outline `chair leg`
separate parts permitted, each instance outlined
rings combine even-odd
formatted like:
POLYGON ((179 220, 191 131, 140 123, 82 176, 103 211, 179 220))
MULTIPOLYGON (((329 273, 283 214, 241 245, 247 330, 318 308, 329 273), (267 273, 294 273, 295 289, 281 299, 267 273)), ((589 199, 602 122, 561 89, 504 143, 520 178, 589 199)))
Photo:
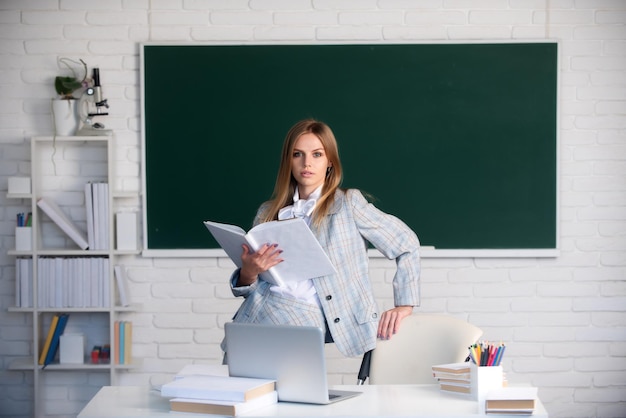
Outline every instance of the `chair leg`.
POLYGON ((363 356, 362 363, 359 370, 358 377, 357 385, 363 385, 369 376, 371 356, 373 350, 371 350, 363 354, 363 356))

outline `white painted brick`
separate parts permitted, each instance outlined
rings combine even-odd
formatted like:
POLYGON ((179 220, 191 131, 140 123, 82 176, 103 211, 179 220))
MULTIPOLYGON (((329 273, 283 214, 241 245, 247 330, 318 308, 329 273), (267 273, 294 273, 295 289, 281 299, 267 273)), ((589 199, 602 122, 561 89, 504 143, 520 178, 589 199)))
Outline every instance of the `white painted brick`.
MULTIPOLYGON (((606 161, 622 160, 626 159, 626 145, 606 145, 602 146, 578 146, 574 152, 574 159, 578 161, 599 160, 608 160, 606 161)), ((596 179, 581 180, 584 181, 596 181, 596 179)))
POLYGON ((22 14, 22 23, 30 25, 44 25, 43 29, 51 30, 51 25, 86 24, 85 19, 86 13, 83 11, 54 11, 38 11, 34 12, 24 11, 22 14))
POLYGON ((471 11, 469 14, 469 23, 475 25, 487 25, 491 24, 496 25, 524 25, 532 23, 532 15, 530 11, 494 11, 471 11))
MULTIPOLYGON (((594 21, 594 14, 592 10, 549 10, 549 24, 551 25, 570 24, 575 25, 592 24, 594 21)), ((533 23, 545 25, 546 21, 546 10, 540 10, 533 13, 533 23)))
POLYGON ((213 27, 199 28, 192 28, 191 33, 191 38, 195 40, 204 41, 248 41, 253 39, 254 37, 252 28, 243 26, 239 27, 235 26, 223 27, 219 27, 211 26, 213 27))
POLYGON ((72 26, 67 26, 64 32, 64 37, 69 40, 74 40, 89 39, 90 41, 99 40, 111 41, 116 40, 128 40, 127 30, 112 26, 86 26, 70 25, 72 26))
POLYGON ((576 27, 574 30, 574 39, 594 39, 605 40, 609 39, 618 40, 622 40, 626 38, 626 26, 623 25, 619 26, 606 26, 600 27, 599 26, 586 26, 576 27))
POLYGON ((441 1, 437 0, 379 0, 377 3, 378 8, 383 9, 397 9, 413 11, 420 10, 422 11, 432 9, 441 9, 441 1))
POLYGON ((604 353, 608 352, 608 348, 606 344, 599 342, 584 344, 558 343, 548 343, 543 345, 543 354, 548 357, 571 357, 578 358, 598 355, 598 353, 604 353))
MULTIPOLYGON (((247 10, 249 7, 249 0, 233 0, 229 1, 217 0, 184 0, 184 8, 187 10, 220 10, 224 9, 233 10, 247 10)), ((160 1, 166 2, 169 0, 161 0, 160 1)))
POLYGON ((216 12, 212 12, 209 17, 210 23, 214 25, 261 25, 265 24, 268 25, 273 23, 273 16, 271 12, 257 11, 252 12, 250 11, 220 11, 216 12))
POLYGON ((377 5, 377 0, 312 0, 313 8, 324 10, 331 9, 352 10, 350 9, 369 10, 376 9, 377 5))
POLYGON ((136 9, 145 10, 149 8, 151 4, 154 4, 154 1, 150 0, 123 0, 123 8, 126 10, 132 10, 136 9))
POLYGON ((557 296, 551 297, 543 296, 540 301, 530 297, 520 297, 511 299, 510 305, 512 310, 516 312, 546 312, 569 311, 571 308, 571 300, 567 298, 562 298, 557 296))
POLYGON ((16 10, 14 11, 4 10, 0 10, 0 23, 5 24, 17 24, 21 22, 23 14, 16 10))
POLYGON ((597 103, 595 107, 596 113, 600 115, 604 114, 619 115, 626 115, 626 97, 624 101, 616 102, 612 102, 606 101, 597 103))
POLYGON ((626 254, 623 252, 614 252, 610 253, 602 254, 600 261, 602 265, 609 267, 611 266, 615 266, 619 267, 626 266, 626 254))
POLYGON ((61 0, 61 9, 74 9, 83 10, 87 9, 92 10, 120 10, 122 7, 122 0, 112 0, 104 2, 97 0, 61 0))
POLYGON ((447 38, 446 28, 441 25, 433 25, 435 26, 413 27, 403 27, 399 28, 393 27, 383 27, 383 38, 386 40, 406 40, 410 41, 421 40, 421 41, 428 40, 446 40, 447 38))
POLYGON ((510 39, 512 34, 511 29, 505 26, 494 26, 490 27, 484 26, 464 26, 462 27, 450 27, 447 29, 448 37, 453 40, 493 40, 510 39))
POLYGON ((274 24, 281 25, 308 25, 312 26, 317 25, 333 25, 338 24, 338 13, 334 11, 329 11, 291 12, 283 12, 279 11, 274 13, 273 18, 274 24))
POLYGON ((190 35, 190 28, 183 26, 172 26, 162 25, 160 26, 152 26, 150 30, 150 41, 162 41, 166 42, 181 41, 187 41, 191 40, 190 35))
POLYGON ((344 25, 398 25, 402 23, 403 19, 403 14, 399 12, 389 11, 390 12, 373 11, 371 12, 344 12, 338 14, 339 20, 339 24, 344 25))
POLYGON ((66 56, 70 55, 79 56, 84 56, 88 55, 88 41, 82 40, 66 41, 44 40, 25 41, 25 49, 28 54, 42 54, 52 50, 56 51, 61 56, 66 56))
POLYGON ((266 27, 259 27, 254 29, 254 39, 266 41, 271 40, 277 41, 284 40, 315 40, 315 29, 308 27, 299 27, 301 28, 293 27, 288 28, 266 27))
POLYGON ((468 20, 467 14, 462 11, 445 11, 441 12, 433 11, 417 11, 415 12, 407 12, 405 15, 405 23, 409 25, 456 25, 467 24, 468 20))
MULTIPOLYGON (((613 312, 623 311, 625 305, 626 299, 625 297, 615 297, 589 298, 577 298, 572 301, 572 310, 576 312, 583 311, 615 311, 613 312)), ((614 338, 608 336, 615 336, 622 335, 618 340, 623 340, 626 336, 621 330, 609 329, 600 329, 596 330, 587 330, 587 336, 594 335, 598 338, 609 338, 609 340, 613 340, 614 338)))
POLYGON ((248 4, 249 8, 253 10, 267 10, 271 11, 282 10, 311 10, 311 0, 250 0, 248 4))
POLYGON ((159 11, 150 13, 150 20, 153 25, 206 25, 209 21, 209 13, 196 11, 192 12, 183 11, 179 12, 174 12, 170 11, 164 12, 159 11))
POLYGON ((491 9, 495 10, 508 8, 508 2, 503 1, 499 0, 446 0, 446 8, 453 9, 491 9))
MULTIPOLYGON (((569 327, 518 327, 513 330, 514 336, 514 340, 517 344, 518 341, 525 342, 543 343, 548 342, 560 342, 575 341, 576 329, 569 327)), ((519 368, 527 371, 538 371, 534 366, 531 367, 525 367, 519 368)), ((516 363, 523 360, 516 360, 516 363)), ((548 372, 547 368, 544 372, 548 372)), ((507 347, 507 353, 509 350, 507 347)))
POLYGON ((381 40, 381 29, 377 27, 350 27, 342 26, 337 28, 327 27, 318 28, 316 32, 316 40, 331 41, 344 40, 348 41, 353 40, 381 40))
POLYGON ((598 230, 600 235, 607 236, 626 236, 626 223, 616 222, 603 222, 598 225, 598 230))
POLYGON ((34 40, 29 43, 35 43, 42 39, 56 38, 58 39, 62 38, 62 29, 59 27, 48 28, 32 25, 12 25, 9 24, 0 26, 0 35, 2 39, 11 40, 27 40, 25 41, 34 40))
POLYGON ((623 55, 626 48, 626 40, 617 40, 613 41, 603 41, 603 49, 606 54, 617 55, 623 55))
POLYGON ((612 11, 604 10, 598 10, 595 14, 595 22, 601 24, 626 24, 626 11, 622 10, 620 11, 610 10, 612 11))
MULTIPOLYGON (((86 19, 87 23, 91 25, 95 25, 99 26, 104 25, 146 25, 148 22, 148 14, 144 11, 136 11, 130 12, 127 10, 117 13, 100 12, 87 14, 86 19)), ((109 36, 114 35, 105 28, 101 29, 108 32, 109 36)), ((121 29, 113 27, 115 28, 109 30, 119 31, 121 29)))

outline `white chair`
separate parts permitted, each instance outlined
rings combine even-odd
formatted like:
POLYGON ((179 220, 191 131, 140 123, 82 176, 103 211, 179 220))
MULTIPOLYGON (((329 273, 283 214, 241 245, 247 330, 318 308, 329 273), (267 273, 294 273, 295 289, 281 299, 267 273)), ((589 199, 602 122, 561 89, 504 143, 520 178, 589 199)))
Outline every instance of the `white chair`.
POLYGON ((432 373, 432 365, 463 362, 469 354, 468 347, 477 341, 483 333, 481 329, 465 321, 452 316, 428 314, 414 314, 402 320, 399 331, 388 340, 379 340, 376 347, 371 353, 369 373, 370 384, 431 384, 436 383, 432 373))

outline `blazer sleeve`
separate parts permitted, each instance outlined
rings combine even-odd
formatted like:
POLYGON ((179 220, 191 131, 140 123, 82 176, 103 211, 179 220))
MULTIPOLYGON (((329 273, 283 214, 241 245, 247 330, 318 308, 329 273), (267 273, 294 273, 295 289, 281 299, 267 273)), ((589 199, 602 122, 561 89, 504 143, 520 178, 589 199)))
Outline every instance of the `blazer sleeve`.
POLYGON ((393 279, 394 306, 410 305, 408 306, 420 306, 420 275, 421 269, 419 249, 420 245, 417 235, 402 221, 396 217, 380 210, 366 200, 360 191, 350 188, 347 195, 349 204, 351 205, 357 227, 362 236, 386 257, 391 260, 395 260, 397 269, 393 279))

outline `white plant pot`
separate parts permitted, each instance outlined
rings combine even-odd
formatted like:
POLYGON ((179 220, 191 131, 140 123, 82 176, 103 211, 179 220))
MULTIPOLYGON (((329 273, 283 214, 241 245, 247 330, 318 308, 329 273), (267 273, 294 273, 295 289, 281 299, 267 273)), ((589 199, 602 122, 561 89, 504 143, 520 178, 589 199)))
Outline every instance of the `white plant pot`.
POLYGON ((56 135, 63 136, 74 136, 78 127, 79 117, 78 119, 77 104, 78 100, 52 99, 52 110, 54 126, 56 135))

